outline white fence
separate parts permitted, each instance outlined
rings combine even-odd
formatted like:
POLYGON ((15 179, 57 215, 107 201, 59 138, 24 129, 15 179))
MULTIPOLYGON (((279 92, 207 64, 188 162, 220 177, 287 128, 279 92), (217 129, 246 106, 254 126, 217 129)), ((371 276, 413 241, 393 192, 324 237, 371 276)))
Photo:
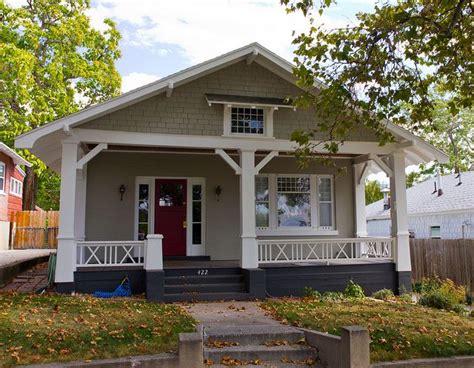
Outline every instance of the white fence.
POLYGON ((286 263, 333 262, 368 261, 377 259, 386 260, 392 260, 392 250, 394 242, 393 238, 362 238, 340 239, 310 239, 258 240, 258 259, 259 263, 286 263))
POLYGON ((76 266, 81 267, 116 266, 130 265, 143 266, 144 264, 144 241, 85 241, 76 243, 77 249, 77 253, 76 266))

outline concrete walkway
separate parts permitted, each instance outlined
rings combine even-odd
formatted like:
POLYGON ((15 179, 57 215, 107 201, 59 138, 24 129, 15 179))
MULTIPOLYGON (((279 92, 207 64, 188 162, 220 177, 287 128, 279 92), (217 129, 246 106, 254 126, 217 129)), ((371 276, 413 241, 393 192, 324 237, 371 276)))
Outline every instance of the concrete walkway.
POLYGON ((228 302, 197 303, 190 305, 185 305, 184 308, 201 324, 205 327, 239 326, 262 325, 274 325, 282 326, 279 322, 266 315, 264 311, 260 308, 258 306, 256 302, 246 301, 232 301, 228 302))
POLYGON ((22 249, 18 250, 6 250, 0 251, 0 267, 11 265, 32 259, 38 258, 40 257, 47 256, 51 253, 55 253, 57 249, 22 249))

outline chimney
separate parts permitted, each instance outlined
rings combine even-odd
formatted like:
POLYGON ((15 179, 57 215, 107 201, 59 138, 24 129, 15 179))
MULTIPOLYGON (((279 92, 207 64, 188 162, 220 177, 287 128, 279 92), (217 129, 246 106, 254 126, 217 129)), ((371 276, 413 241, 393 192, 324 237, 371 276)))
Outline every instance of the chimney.
POLYGON ((438 167, 437 172, 437 182, 438 184, 437 195, 440 196, 443 194, 442 184, 442 180, 441 173, 438 167))
POLYGON ((390 194, 390 189, 386 187, 380 191, 383 193, 383 209, 386 210, 390 209, 390 197, 389 192, 390 194))

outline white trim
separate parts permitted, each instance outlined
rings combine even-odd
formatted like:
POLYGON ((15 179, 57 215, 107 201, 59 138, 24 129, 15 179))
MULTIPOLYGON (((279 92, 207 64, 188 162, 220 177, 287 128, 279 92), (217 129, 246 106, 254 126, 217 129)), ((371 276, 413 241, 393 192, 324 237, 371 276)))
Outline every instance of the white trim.
POLYGON ((338 235, 338 231, 336 225, 336 213, 335 215, 336 204, 334 178, 332 174, 277 174, 259 174, 260 177, 268 177, 269 199, 269 224, 268 228, 260 227, 255 228, 258 236, 283 236, 298 235, 302 236, 307 235, 338 235), (277 177, 306 177, 310 179, 311 226, 307 227, 282 227, 278 226, 278 200, 277 177), (320 226, 319 178, 330 178, 331 182, 332 199, 331 203, 332 209, 332 227, 325 229, 320 226))
POLYGON ((219 155, 235 172, 237 175, 241 175, 242 171, 240 166, 222 149, 215 149, 215 153, 219 155))
POLYGON ((274 157, 278 156, 279 152, 277 151, 272 151, 262 159, 255 167, 255 175, 258 175, 261 169, 262 170, 274 157))
POLYGON ((138 241, 138 209, 137 205, 139 200, 139 185, 144 184, 149 186, 149 202, 148 225, 148 234, 155 234, 155 205, 156 201, 155 196, 155 184, 157 179, 177 179, 186 180, 187 193, 186 194, 186 221, 187 225, 186 232, 186 255, 188 256, 205 255, 206 249, 206 204, 206 179, 202 177, 150 176, 137 176, 135 179, 134 212, 134 231, 133 238, 138 241), (202 213, 201 232, 201 245, 192 245, 192 186, 197 184, 202 185, 202 202, 201 209, 202 213))
POLYGON ((10 184, 9 193, 13 196, 17 197, 22 198, 23 188, 23 182, 11 176, 10 179, 10 184), (15 181, 19 189, 19 193, 18 193, 13 190, 14 189, 14 185, 15 181))
POLYGON ((0 151, 12 159, 15 165, 23 165, 29 167, 33 165, 27 161, 12 149, 2 142, 0 142, 0 151))
POLYGON ((96 156, 102 151, 107 149, 108 145, 104 143, 100 143, 84 156, 77 162, 77 169, 83 169, 84 165, 86 164, 92 159, 96 156))

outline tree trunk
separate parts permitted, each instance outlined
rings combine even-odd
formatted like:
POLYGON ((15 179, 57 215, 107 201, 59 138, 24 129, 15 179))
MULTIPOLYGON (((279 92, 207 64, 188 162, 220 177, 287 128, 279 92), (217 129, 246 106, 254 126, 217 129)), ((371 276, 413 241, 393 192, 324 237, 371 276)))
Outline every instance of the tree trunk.
POLYGON ((23 191, 23 210, 35 210, 36 204, 36 197, 38 186, 38 177, 33 168, 29 167, 26 167, 26 175, 24 180, 23 191))

